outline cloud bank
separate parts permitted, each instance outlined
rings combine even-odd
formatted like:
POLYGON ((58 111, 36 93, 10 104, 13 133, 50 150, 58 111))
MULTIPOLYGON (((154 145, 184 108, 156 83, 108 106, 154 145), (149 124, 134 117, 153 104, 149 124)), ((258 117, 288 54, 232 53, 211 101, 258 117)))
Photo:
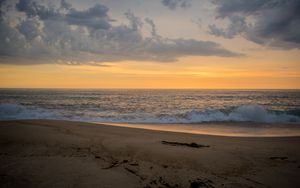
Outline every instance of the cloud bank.
MULTIPOLYGON (((0 56, 8 58, 35 59, 37 63, 49 62, 50 61, 71 64, 98 64, 102 62, 109 62, 129 60, 148 61, 157 61, 161 62, 170 61, 175 61, 179 58, 185 56, 219 56, 228 57, 241 55, 222 48, 219 44, 211 41, 203 41, 191 39, 171 39, 162 37, 157 33, 155 24, 150 18, 142 19, 136 16, 130 11, 124 14, 129 23, 116 24, 115 20, 109 16, 109 8, 101 4, 96 4, 84 10, 75 9, 70 3, 65 0, 47 2, 40 0, 1 0, 0 5, 0 56), (151 29, 151 36, 145 36, 142 32, 142 27, 147 24, 151 29)), ((22 64, 22 61, 12 61, 16 64, 22 64)), ((6 63, 9 61, 0 61, 0 63, 6 63)))
POLYGON ((162 0, 162 4, 167 7, 171 10, 174 10, 178 8, 178 7, 183 8, 185 9, 190 7, 191 5, 191 1, 193 0, 162 0))
POLYGON ((227 1, 219 0, 213 1, 217 7, 217 18, 228 19, 230 23, 227 28, 221 28, 213 24, 209 26, 209 32, 213 35, 228 38, 233 38, 240 35, 251 41, 252 41, 258 44, 285 49, 298 48, 299 50, 300 44, 300 0, 225 0, 227 1))

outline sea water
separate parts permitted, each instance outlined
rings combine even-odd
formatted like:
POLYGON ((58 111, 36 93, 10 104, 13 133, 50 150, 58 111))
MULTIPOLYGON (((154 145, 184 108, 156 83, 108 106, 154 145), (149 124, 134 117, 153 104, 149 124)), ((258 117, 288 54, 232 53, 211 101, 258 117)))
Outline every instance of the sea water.
POLYGON ((112 89, 108 90, 94 89, 89 90, 71 89, 0 89, 0 120, 35 119, 50 119, 98 122, 123 123, 145 123, 168 124, 194 124, 212 122, 237 122, 270 123, 274 124, 279 123, 300 124, 300 90, 132 90, 120 89, 116 90, 112 89))

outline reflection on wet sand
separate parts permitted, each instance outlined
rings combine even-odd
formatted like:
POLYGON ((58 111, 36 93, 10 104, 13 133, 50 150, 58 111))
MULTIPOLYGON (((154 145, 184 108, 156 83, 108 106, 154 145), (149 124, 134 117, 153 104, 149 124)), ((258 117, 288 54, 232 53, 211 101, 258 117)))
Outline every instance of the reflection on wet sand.
POLYGON ((196 124, 128 124, 114 123, 110 123, 110 125, 117 126, 125 127, 138 128, 152 130, 164 131, 185 133, 200 134, 210 135, 229 136, 254 137, 277 137, 296 136, 300 136, 300 126, 297 124, 262 124, 256 123, 258 124, 248 123, 218 123, 196 124))

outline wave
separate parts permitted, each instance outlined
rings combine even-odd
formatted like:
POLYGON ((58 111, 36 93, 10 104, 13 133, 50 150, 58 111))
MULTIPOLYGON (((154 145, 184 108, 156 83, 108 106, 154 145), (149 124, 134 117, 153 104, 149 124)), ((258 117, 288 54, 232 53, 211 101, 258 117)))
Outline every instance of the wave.
POLYGON ((29 119, 59 119, 61 116, 58 114, 44 109, 38 108, 32 108, 26 107, 22 105, 14 104, 0 104, 0 120, 10 120, 29 119))
POLYGON ((289 114, 285 113, 287 112, 271 111, 266 109, 262 106, 258 105, 246 105, 238 107, 237 107, 232 110, 233 111, 227 112, 227 113, 220 110, 214 110, 194 111, 194 110, 187 113, 187 119, 191 121, 196 123, 199 122, 222 121, 243 122, 249 122, 272 123, 283 123, 300 122, 300 117, 295 115, 289 114))
POLYGON ((300 116, 294 115, 294 112, 289 115, 289 111, 274 111, 268 110, 262 106, 258 105, 246 105, 224 110, 217 109, 192 110, 181 113, 159 114, 141 114, 119 115, 101 116, 98 114, 94 114, 88 111, 79 116, 70 111, 65 111, 62 113, 55 112, 44 109, 31 107, 15 104, 0 104, 0 120, 8 120, 31 119, 48 119, 71 120, 81 121, 98 122, 130 123, 161 123, 165 124, 170 123, 192 123, 215 122, 246 122, 269 123, 300 123, 300 116))

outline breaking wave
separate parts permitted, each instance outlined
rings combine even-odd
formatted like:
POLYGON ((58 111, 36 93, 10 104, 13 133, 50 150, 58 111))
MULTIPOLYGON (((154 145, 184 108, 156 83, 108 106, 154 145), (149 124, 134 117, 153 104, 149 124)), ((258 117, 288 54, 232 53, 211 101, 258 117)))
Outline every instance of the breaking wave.
POLYGON ((31 119, 49 119, 70 120, 96 122, 132 123, 191 123, 214 122, 247 122, 270 123, 300 123, 300 116, 295 114, 295 109, 293 112, 275 111, 268 110, 262 106, 258 105, 245 105, 229 109, 215 109, 195 110, 191 110, 181 113, 159 114, 134 114, 134 113, 127 115, 101 115, 101 114, 88 111, 79 116, 75 114, 70 110, 55 112, 46 109, 30 107, 16 104, 0 104, 0 120, 8 120, 31 119))
POLYGON ((228 112, 219 110, 211 110, 197 111, 193 110, 189 112, 187 112, 186 117, 186 119, 193 123, 202 122, 221 121, 244 122, 254 122, 277 123, 283 123, 296 122, 300 122, 300 117, 298 116, 286 113, 287 112, 270 111, 259 105, 247 105, 243 106, 237 107, 228 112))
POLYGON ((0 120, 11 120, 30 119, 58 119, 60 116, 57 114, 44 109, 36 108, 32 108, 26 107, 22 105, 14 104, 0 104, 0 120))

